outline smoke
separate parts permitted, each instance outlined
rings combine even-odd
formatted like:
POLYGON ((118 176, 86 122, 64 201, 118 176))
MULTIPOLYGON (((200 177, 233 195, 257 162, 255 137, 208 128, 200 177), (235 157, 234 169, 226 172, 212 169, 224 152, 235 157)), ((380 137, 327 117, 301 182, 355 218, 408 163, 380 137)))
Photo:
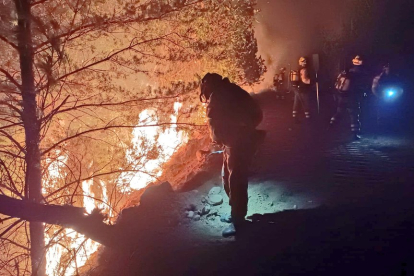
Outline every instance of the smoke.
POLYGON ((300 56, 310 56, 318 51, 320 44, 319 33, 322 28, 334 29, 341 27, 340 10, 340 2, 329 0, 258 0, 257 8, 261 11, 256 16, 255 32, 258 43, 259 53, 265 60, 268 71, 265 75, 264 82, 253 88, 257 91, 262 89, 269 88, 272 84, 272 79, 277 70, 281 67, 285 67, 289 69, 289 63, 292 70, 298 68, 298 60, 300 56))

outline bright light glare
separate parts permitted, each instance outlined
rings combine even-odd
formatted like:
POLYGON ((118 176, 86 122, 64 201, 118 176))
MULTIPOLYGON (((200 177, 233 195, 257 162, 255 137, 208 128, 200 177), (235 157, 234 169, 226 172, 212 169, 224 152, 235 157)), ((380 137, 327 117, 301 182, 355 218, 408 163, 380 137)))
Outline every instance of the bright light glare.
POLYGON ((387 95, 390 97, 394 96, 395 92, 391 90, 389 91, 388 91, 387 95))

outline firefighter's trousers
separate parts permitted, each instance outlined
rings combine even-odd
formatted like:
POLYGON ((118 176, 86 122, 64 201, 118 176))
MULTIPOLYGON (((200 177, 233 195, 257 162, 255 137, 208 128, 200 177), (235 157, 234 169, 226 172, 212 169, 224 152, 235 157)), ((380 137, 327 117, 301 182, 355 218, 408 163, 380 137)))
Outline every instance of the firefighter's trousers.
POLYGON ((310 90, 311 89, 295 87, 294 85, 293 89, 294 93, 294 102, 292 115, 294 119, 298 117, 300 108, 302 108, 306 118, 309 119, 310 117, 310 97, 311 95, 310 90))
POLYGON ((275 87, 276 96, 281 98, 284 99, 285 97, 286 92, 284 87, 283 83, 278 83, 275 87))
POLYGON ((248 181, 249 169, 252 159, 257 147, 257 133, 253 132, 248 134, 245 133, 239 137, 238 141, 230 145, 224 145, 222 175, 224 188, 229 198, 229 203, 231 206, 231 214, 233 222, 236 223, 244 220, 247 213, 248 195, 248 181))
POLYGON ((359 118, 360 114, 360 103, 357 97, 344 95, 339 94, 337 98, 338 104, 336 113, 332 116, 330 123, 332 124, 336 124, 343 116, 346 111, 349 115, 351 120, 351 131, 354 133, 358 133, 360 130, 360 122, 359 118))

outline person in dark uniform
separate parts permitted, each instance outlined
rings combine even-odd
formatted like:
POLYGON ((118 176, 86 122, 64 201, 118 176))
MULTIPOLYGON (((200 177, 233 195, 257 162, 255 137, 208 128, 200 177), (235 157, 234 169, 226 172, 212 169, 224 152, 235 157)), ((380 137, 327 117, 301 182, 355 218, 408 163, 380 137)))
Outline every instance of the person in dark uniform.
POLYGON ((230 82, 228 78, 223 79, 221 75, 214 73, 207 73, 202 80, 200 98, 201 102, 207 102, 207 107, 206 114, 208 118, 208 124, 210 131, 210 135, 214 143, 220 145, 223 149, 223 166, 222 173, 224 189, 229 197, 229 203, 231 207, 231 225, 223 230, 223 236, 226 237, 234 235, 247 224, 245 218, 247 213, 248 193, 248 176, 250 164, 258 145, 264 138, 265 132, 256 129, 263 117, 262 110, 254 100, 250 94, 235 84, 230 82))
POLYGON ((373 80, 371 90, 374 96, 375 96, 374 103, 376 119, 376 127, 378 132, 380 123, 382 122, 385 116, 381 111, 384 106, 382 103, 386 103, 388 105, 394 100, 399 98, 403 93, 403 89, 401 80, 399 76, 391 71, 389 63, 388 63, 383 66, 381 74, 377 75, 373 80))
POLYGON ((276 93, 277 99, 285 99, 286 85, 285 81, 286 77, 285 75, 286 73, 286 68, 284 67, 282 67, 277 74, 276 73, 273 79, 273 85, 276 93))
POLYGON ((301 57, 299 60, 298 80, 292 79, 291 81, 294 93, 294 102, 292 116, 296 123, 299 123, 299 118, 298 118, 300 106, 305 114, 306 119, 311 119, 310 110, 311 84, 310 74, 307 65, 307 60, 305 57, 301 57))
POLYGON ((343 73, 342 77, 338 77, 336 86, 339 91, 337 101, 338 104, 336 113, 331 117, 330 124, 330 128, 336 124, 343 116, 346 111, 349 113, 351 121, 351 130, 354 140, 360 139, 359 133, 361 125, 359 120, 360 112, 360 102, 362 98, 366 88, 366 80, 367 80, 363 65, 363 60, 361 56, 357 55, 352 61, 353 67, 346 72, 343 73), (342 84, 337 84, 339 80, 342 84))
POLYGON ((396 96, 398 95, 390 94, 386 95, 386 88, 390 88, 394 86, 400 86, 401 81, 398 75, 395 74, 391 72, 391 69, 389 64, 388 63, 383 66, 381 74, 380 74, 373 79, 372 88, 372 92, 375 96, 379 98, 387 96, 396 96))

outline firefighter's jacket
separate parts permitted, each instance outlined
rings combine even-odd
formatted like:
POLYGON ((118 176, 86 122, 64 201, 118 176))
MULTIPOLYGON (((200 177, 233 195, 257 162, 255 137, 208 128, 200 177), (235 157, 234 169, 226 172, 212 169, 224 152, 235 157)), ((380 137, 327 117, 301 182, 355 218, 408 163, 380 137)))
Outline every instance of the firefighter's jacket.
POLYGON ((218 88, 216 87, 211 96, 207 108, 207 114, 211 137, 214 142, 228 146, 232 146, 245 136, 251 135, 262 120, 263 114, 261 109, 248 92, 225 79, 218 88))
POLYGON ((310 81, 310 73, 308 68, 306 67, 301 67, 298 69, 299 75, 299 81, 298 88, 299 86, 299 91, 304 92, 309 92, 310 88, 311 88, 311 84, 304 83, 302 79, 302 75, 305 79, 309 79, 310 81))
POLYGON ((363 67, 361 66, 354 66, 348 71, 347 75, 350 80, 350 84, 349 93, 352 94, 348 96, 359 96, 365 92, 366 92, 369 86, 369 80, 367 75, 363 67))

